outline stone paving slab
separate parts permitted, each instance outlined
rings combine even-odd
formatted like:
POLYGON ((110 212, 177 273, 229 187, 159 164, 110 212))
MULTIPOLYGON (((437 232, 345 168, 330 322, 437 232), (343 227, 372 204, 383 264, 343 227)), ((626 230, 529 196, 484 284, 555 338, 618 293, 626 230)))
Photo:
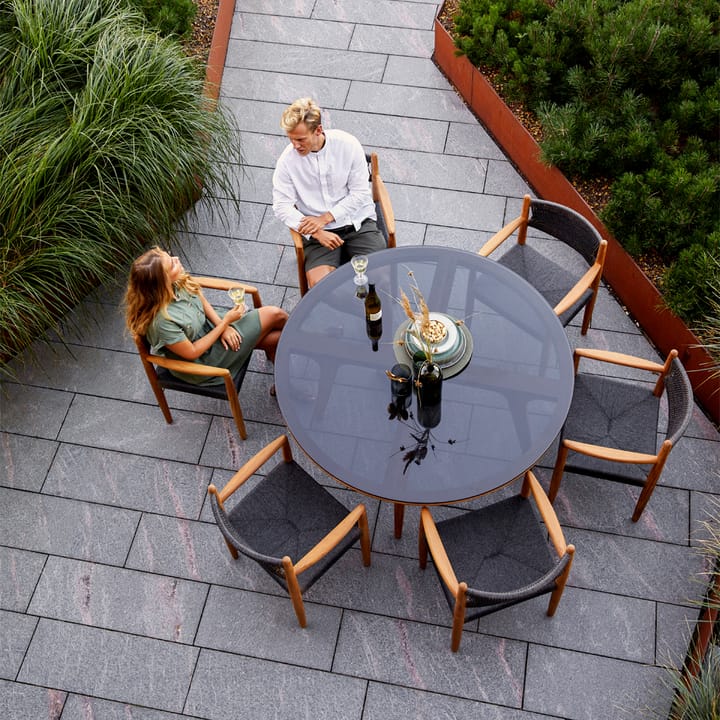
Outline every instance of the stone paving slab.
POLYGON ((7 718, 42 718, 46 717, 50 720, 59 720, 67 694, 61 691, 8 682, 0 679, 0 712, 7 718))
POLYGON ((663 685, 661 677, 664 670, 660 668, 597 656, 534 645, 530 645, 528 656, 526 696, 525 709, 576 720, 627 720, 638 717, 639 712, 651 713, 655 712, 664 717, 663 710, 668 707, 671 690, 663 685))
POLYGON ((190 684, 199 649, 185 645, 42 618, 39 623, 17 678, 19 682, 46 685, 67 691, 93 695, 106 699, 147 706, 163 710, 182 711, 183 700, 190 684))
POLYGON ((479 700, 520 708, 527 647, 525 643, 464 632, 459 653, 443 652, 441 648, 450 648, 450 629, 372 615, 345 611, 333 668, 335 672, 413 688, 433 691, 456 697, 479 700))
POLYGON ((498 705, 472 701, 440 694, 415 690, 403 687, 371 682, 368 691, 363 720, 406 720, 411 717, 415 720, 436 720, 440 718, 471 718, 475 720, 547 720, 552 716, 540 715, 498 705))
POLYGON ((181 518, 197 519, 206 495, 206 489, 212 470, 206 467, 74 445, 62 444, 59 449, 42 491, 49 494, 143 511, 172 515, 181 518))
POLYGON ((180 643, 193 643, 208 592, 207 585, 156 575, 64 558, 50 557, 41 577, 28 610, 29 614, 180 643))
POLYGON ((327 671, 331 668, 343 608, 305 602, 307 629, 299 627, 289 596, 277 597, 236 589, 213 586, 209 595, 195 642, 199 646, 327 671))
POLYGON ((0 546, 0 577, 4 578, 0 586, 0 608, 21 612, 26 610, 40 574, 46 561, 46 555, 15 548, 0 546))
POLYGON ((143 405, 104 398, 77 395, 64 420, 62 430, 57 438, 64 442, 89 445, 110 450, 123 451, 172 460, 195 463, 199 461, 211 421, 210 417, 188 412, 173 411, 173 424, 166 424, 159 408, 155 405, 143 405))
POLYGON ((139 513, 127 510, 32 493, 0 488, 0 505, 3 509, 3 521, 0 525, 0 545, 25 549, 37 552, 58 554, 76 558, 118 565, 123 563, 129 549, 139 520, 139 513))
POLYGON ((0 433, 0 484, 6 487, 24 490, 39 490, 44 480, 58 446, 56 442, 44 439, 6 433, 0 433))
POLYGON ((262 718, 271 713, 275 720, 295 720, 299 717, 316 720, 336 720, 340 718, 360 720, 367 683, 358 679, 306 668, 299 668, 238 655, 202 650, 186 703, 186 713, 213 720, 226 720, 230 718, 262 718), (229 684, 225 678, 236 678, 229 684))
POLYGON ((11 680, 15 678, 22 662, 26 651, 31 639, 37 623, 37 618, 27 615, 0 610, 0 624, 3 628, 4 639, 0 647, 0 678, 11 680))

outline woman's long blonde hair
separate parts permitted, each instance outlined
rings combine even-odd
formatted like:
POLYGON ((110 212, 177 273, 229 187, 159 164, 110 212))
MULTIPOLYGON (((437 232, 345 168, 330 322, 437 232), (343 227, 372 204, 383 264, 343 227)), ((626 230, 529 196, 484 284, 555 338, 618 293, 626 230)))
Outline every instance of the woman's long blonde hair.
POLYGON ((200 286, 186 271, 172 286, 169 282, 162 261, 165 252, 159 247, 154 247, 136 259, 131 266, 125 298, 126 323, 129 330, 136 335, 145 335, 148 327, 156 315, 160 312, 167 313, 166 307, 174 298, 175 288, 184 290, 197 295, 200 286))

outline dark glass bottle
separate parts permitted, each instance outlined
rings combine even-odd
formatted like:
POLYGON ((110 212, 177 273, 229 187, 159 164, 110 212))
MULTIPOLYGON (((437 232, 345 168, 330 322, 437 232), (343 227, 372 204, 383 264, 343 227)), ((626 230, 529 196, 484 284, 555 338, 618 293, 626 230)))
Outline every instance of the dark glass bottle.
POLYGON ((368 287, 368 292, 364 301, 365 305, 366 327, 367 334, 371 341, 373 351, 377 351, 379 341, 382 335, 382 307, 380 298, 375 289, 375 284, 370 283, 368 287))
POLYGON ((437 426, 441 419, 441 405, 443 376, 441 367, 435 362, 426 360, 418 367, 416 384, 418 404, 418 421, 423 427, 430 428, 437 426))

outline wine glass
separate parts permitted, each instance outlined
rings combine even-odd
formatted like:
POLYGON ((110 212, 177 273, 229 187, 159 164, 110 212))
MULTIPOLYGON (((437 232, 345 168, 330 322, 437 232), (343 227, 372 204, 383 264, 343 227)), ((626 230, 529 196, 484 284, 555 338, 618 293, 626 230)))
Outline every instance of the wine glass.
POLYGON ((245 287, 233 287, 227 291, 229 296, 233 302, 237 306, 244 305, 245 291, 245 287))
POLYGON ((356 255, 351 258, 351 264, 355 272, 354 283, 359 286, 367 284, 368 278, 365 272, 368 265, 368 257, 365 255, 356 255))

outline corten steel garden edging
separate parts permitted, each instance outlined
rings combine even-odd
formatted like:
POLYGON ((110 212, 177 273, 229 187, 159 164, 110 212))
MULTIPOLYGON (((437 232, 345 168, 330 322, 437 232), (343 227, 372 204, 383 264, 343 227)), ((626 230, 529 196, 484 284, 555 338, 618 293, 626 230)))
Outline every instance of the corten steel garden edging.
POLYGON ((720 423, 720 377, 713 376, 711 355, 701 346, 699 339, 668 307, 655 286, 599 219, 574 187, 556 167, 542 163, 538 144, 500 97, 483 75, 464 55, 457 56, 453 39, 437 17, 434 23, 435 41, 433 59, 464 100, 540 198, 563 204, 576 210, 595 226, 609 244, 603 278, 661 354, 665 355, 673 348, 677 348, 681 360, 689 375, 696 398, 716 423, 720 423))
POLYGON ((206 67, 205 86, 205 95, 214 101, 218 99, 226 58, 235 6, 235 0, 219 0, 210 50, 206 67))

